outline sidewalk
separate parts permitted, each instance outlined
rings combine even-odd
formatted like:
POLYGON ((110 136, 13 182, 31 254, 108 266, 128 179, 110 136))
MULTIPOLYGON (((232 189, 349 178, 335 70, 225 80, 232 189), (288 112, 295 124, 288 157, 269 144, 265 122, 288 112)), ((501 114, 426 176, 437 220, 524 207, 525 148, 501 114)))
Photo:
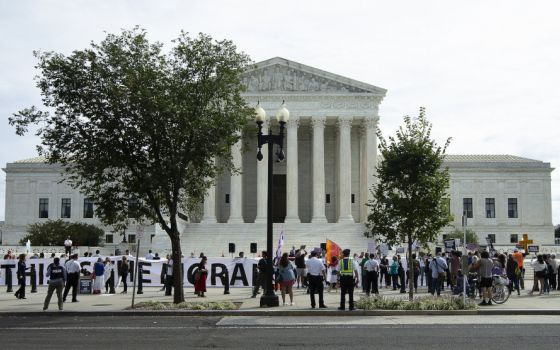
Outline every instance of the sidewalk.
MULTIPOLYGON (((191 312, 187 311, 171 312, 167 311, 161 312, 167 314, 187 314, 222 315, 232 314, 239 315, 316 315, 320 314, 337 315, 349 315, 349 311, 343 313, 337 310, 340 298, 340 292, 324 292, 325 303, 329 309, 311 309, 309 296, 304 289, 294 289, 294 306, 282 306, 275 308, 260 308, 260 295, 251 299, 251 288, 244 288, 230 288, 230 295, 223 295, 223 288, 208 288, 207 297, 201 298, 194 295, 193 288, 185 288, 185 300, 189 302, 212 301, 230 301, 236 303, 241 303, 240 309, 235 311, 224 311, 220 312, 206 311, 191 312)), ((532 313, 560 315, 560 291, 553 291, 549 295, 537 296, 529 296, 527 291, 522 291, 520 297, 514 292, 505 304, 482 307, 477 311, 467 311, 449 312, 445 314, 485 314, 506 313, 523 314, 532 313)), ((149 314, 160 313, 151 311, 147 312, 125 311, 127 307, 131 306, 132 294, 132 289, 130 286, 127 294, 78 295, 78 303, 70 303, 71 296, 64 305, 64 314, 84 313, 113 315, 120 313, 149 314)), ((26 300, 17 300, 13 293, 5 293, 5 286, 0 293, 0 316, 42 312, 42 308, 47 289, 46 287, 39 287, 37 293, 30 293, 30 287, 26 291, 26 300)), ((143 295, 136 295, 135 302, 150 301, 172 302, 172 297, 166 297, 159 287, 145 287, 143 295)), ((427 312, 410 312, 386 310, 372 311, 357 310, 351 312, 352 315, 373 314, 439 314, 446 313, 437 311, 427 312)), ((401 294, 396 291, 384 288, 380 290, 382 296, 390 297, 407 298, 409 294, 401 294)), ((58 314, 56 294, 54 294, 48 311, 58 314)), ((359 287, 354 294, 356 300, 366 296, 359 287)), ((419 296, 428 296, 427 291, 425 287, 419 289, 419 296)), ((282 302, 281 295, 277 292, 281 306, 282 302)))

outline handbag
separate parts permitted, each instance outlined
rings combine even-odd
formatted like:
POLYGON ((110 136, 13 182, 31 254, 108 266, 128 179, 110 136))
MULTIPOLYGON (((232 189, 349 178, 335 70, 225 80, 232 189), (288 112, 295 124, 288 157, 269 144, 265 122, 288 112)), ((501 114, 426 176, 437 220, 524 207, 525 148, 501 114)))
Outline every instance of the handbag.
MULTIPOLYGON (((441 271, 443 272, 438 272, 438 280, 441 282, 445 281, 446 277, 446 275, 445 271, 441 271)), ((436 263, 436 271, 439 266, 439 264, 437 258, 435 259, 436 263)))

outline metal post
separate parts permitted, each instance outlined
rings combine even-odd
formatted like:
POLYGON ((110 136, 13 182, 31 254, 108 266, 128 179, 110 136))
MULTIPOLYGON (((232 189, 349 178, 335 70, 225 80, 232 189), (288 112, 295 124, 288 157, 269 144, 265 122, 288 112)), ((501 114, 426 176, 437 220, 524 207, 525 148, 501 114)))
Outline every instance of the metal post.
MULTIPOLYGON (((467 252, 466 243, 467 245, 466 238, 466 234, 467 218, 466 213, 464 213, 462 222, 463 226, 463 237, 464 235, 463 247, 464 259, 468 259, 467 257, 467 252)), ((466 292, 466 285, 468 280, 467 277, 467 271, 463 271, 463 277, 464 281, 463 286, 463 294, 464 308, 466 308, 466 297, 467 299, 466 292)), ((468 265, 468 260, 467 261, 467 267, 468 265)))
POLYGON ((139 236, 136 252, 136 259, 135 268, 134 272, 133 285, 132 302, 131 307, 134 308, 135 297, 136 287, 137 276, 138 272, 139 255, 139 251, 141 239, 139 236))
POLYGON ((260 302, 260 306, 266 306, 270 307, 279 306, 279 301, 278 296, 274 293, 273 280, 273 267, 272 262, 273 246, 273 204, 272 200, 273 196, 273 148, 274 144, 273 140, 272 129, 269 127, 269 133, 266 144, 267 144, 268 170, 267 178, 268 182, 267 189, 267 271, 267 279, 265 292, 261 298, 260 302))

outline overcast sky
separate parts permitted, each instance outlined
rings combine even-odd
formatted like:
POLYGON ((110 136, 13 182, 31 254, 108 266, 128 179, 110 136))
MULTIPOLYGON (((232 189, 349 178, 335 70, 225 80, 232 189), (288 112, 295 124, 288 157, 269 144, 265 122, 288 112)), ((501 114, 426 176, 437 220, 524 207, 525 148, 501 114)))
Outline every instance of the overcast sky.
MULTIPOLYGON (((191 33, 205 32, 217 39, 231 39, 256 62, 278 56, 388 89, 387 95, 380 108, 380 126, 385 133, 392 133, 402 121, 402 115, 416 115, 419 105, 427 108, 428 118, 434 123, 434 136, 442 142, 450 135, 453 139, 448 153, 467 154, 510 154, 550 162, 554 168, 560 165, 559 141, 560 121, 560 5, 557 1, 349 1, 241 1, 139 1, 78 1, 0 0, 0 167, 16 160, 35 156, 38 139, 32 136, 18 137, 6 121, 12 113, 34 104, 40 105, 40 97, 33 80, 35 62, 32 50, 66 52, 87 47, 91 40, 100 41, 107 32, 115 32, 138 25, 148 30, 150 39, 169 43, 182 29, 191 33)), ((552 174, 553 223, 560 224, 560 169, 552 174)), ((5 174, 0 172, 0 220, 4 219, 5 174)))

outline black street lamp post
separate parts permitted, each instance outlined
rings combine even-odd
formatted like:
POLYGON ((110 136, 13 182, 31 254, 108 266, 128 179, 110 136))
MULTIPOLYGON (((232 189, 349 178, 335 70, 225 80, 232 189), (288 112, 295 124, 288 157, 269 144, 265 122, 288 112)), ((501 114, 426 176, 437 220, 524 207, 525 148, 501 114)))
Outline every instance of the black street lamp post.
POLYGON ((265 291, 260 300, 260 306, 274 307, 279 306, 279 301, 278 296, 274 293, 273 282, 273 266, 272 262, 273 250, 273 200, 273 148, 274 144, 278 145, 280 148, 276 154, 280 162, 284 159, 283 149, 284 127, 289 118, 289 112, 283 103, 276 116, 280 126, 280 130, 278 135, 273 135, 270 125, 268 135, 264 135, 262 131, 263 124, 266 120, 266 113, 258 103, 255 109, 256 117, 256 121, 258 128, 258 149, 257 158, 260 162, 263 158, 261 151, 262 145, 267 145, 268 156, 267 193, 267 253, 266 280, 265 291))

